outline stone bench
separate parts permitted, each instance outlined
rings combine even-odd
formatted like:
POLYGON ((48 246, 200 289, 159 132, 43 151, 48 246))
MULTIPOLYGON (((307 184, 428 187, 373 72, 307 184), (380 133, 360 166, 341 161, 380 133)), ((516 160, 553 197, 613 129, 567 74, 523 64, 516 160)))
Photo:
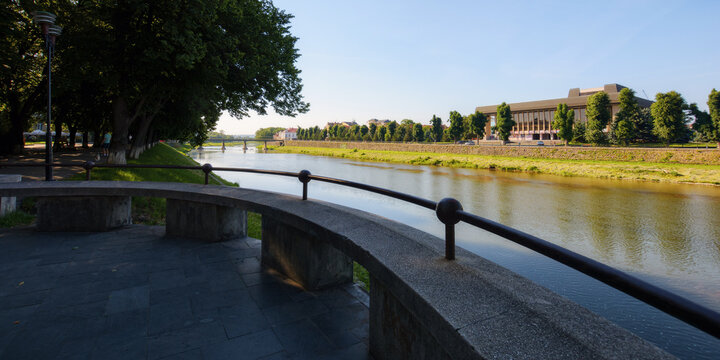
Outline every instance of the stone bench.
POLYGON ((211 224, 222 223, 225 216, 242 218, 241 212, 252 211, 262 214, 262 266, 282 272, 309 289, 328 287, 351 280, 352 259, 369 270, 371 278, 370 305, 370 352, 378 359, 465 359, 510 358, 587 359, 603 358, 666 359, 672 356, 582 307, 514 273, 461 248, 457 248, 455 261, 444 260, 444 243, 441 239, 403 224, 361 211, 329 203, 269 192, 237 188, 170 183, 98 182, 44 182, 17 184, 0 184, 0 196, 75 197, 119 197, 140 196, 168 198, 168 217, 180 216, 168 232, 188 221, 182 213, 184 208, 196 213, 206 206, 233 209, 228 212, 219 211, 211 224))

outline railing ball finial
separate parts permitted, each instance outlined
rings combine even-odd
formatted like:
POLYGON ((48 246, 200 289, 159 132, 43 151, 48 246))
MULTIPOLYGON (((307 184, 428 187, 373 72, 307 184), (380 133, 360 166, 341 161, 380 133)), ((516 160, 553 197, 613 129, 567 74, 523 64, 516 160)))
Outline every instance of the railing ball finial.
POLYGON ((455 235, 454 226, 460 221, 460 217, 457 212, 463 209, 459 201, 453 198, 444 198, 438 202, 436 208, 436 214, 440 221, 445 224, 445 258, 448 260, 455 260, 455 235))
POLYGON ((453 198, 444 198, 437 203, 436 212, 438 219, 442 222, 447 225, 452 225, 456 224, 460 221, 460 217, 457 213, 458 210, 463 210, 463 208, 459 201, 453 198))
POLYGON ((95 165, 96 164, 92 161, 87 161, 83 164, 83 168, 86 170, 91 170, 95 165))
POLYGON ((209 183, 209 175, 213 168, 211 164, 209 163, 204 163, 201 168, 205 175, 205 185, 208 185, 209 183))
POLYGON ((303 184, 303 193, 302 198, 303 200, 307 200, 307 185, 310 180, 311 172, 307 170, 303 170, 298 173, 298 177, 299 181, 303 184))
POLYGON ((311 172, 307 170, 303 170, 298 173, 298 180, 304 184, 308 183, 310 180, 311 172))

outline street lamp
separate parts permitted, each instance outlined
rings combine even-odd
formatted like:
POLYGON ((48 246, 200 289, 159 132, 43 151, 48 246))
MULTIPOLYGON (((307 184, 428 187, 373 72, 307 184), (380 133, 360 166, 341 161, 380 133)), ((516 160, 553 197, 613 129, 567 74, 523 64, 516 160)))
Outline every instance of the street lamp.
POLYGON ((48 101, 47 116, 46 139, 46 150, 45 181, 52 181, 53 177, 53 170, 51 165, 53 160, 52 147, 51 118, 51 81, 52 73, 51 69, 53 52, 54 52, 55 42, 56 37, 60 35, 62 30, 60 26, 54 24, 56 15, 49 12, 41 11, 36 11, 32 13, 34 22, 39 25, 44 36, 48 58, 48 101))

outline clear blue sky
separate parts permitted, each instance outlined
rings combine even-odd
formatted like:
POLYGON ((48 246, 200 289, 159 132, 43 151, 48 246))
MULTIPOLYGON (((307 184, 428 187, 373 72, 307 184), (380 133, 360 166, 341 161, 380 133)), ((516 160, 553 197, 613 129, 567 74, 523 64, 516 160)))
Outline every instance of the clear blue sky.
POLYGON ((294 15, 291 32, 298 38, 297 46, 301 54, 297 64, 304 84, 303 94, 311 106, 308 113, 292 118, 273 114, 236 119, 224 114, 217 128, 229 134, 250 134, 260 127, 322 126, 329 121, 356 121, 362 124, 371 118, 400 120, 406 118, 427 124, 434 113, 445 120, 452 109, 464 115, 474 111, 476 106, 564 97, 571 87, 587 88, 617 83, 633 88, 638 96, 654 98, 656 93, 677 90, 690 102, 696 102, 705 110, 710 89, 720 87, 720 1, 614 1, 402 1, 274 0, 276 6, 294 15))

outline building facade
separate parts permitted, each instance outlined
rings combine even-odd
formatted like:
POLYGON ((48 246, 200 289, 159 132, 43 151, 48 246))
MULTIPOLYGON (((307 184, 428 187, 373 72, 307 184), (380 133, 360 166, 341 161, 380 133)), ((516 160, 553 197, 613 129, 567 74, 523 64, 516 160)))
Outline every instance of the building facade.
MULTIPOLYGON (((625 87, 617 84, 607 84, 602 87, 583 89, 576 88, 570 89, 567 98, 563 98, 515 103, 509 104, 513 120, 517 123, 511 130, 510 140, 516 141, 529 140, 557 140, 557 130, 553 130, 551 125, 558 105, 564 103, 574 110, 575 123, 587 123, 586 106, 588 97, 598 92, 603 91, 607 93, 610 99, 612 117, 614 118, 619 109, 618 94, 625 87)), ((495 125, 495 121, 498 105, 478 106, 476 110, 486 115, 490 121, 486 123, 485 140, 497 139, 491 131, 491 127, 495 125)), ((649 107, 653 101, 635 97, 641 107, 649 107)))
POLYGON ((291 128, 284 130, 277 133, 272 137, 276 140, 296 140, 297 138, 297 128, 291 128))

